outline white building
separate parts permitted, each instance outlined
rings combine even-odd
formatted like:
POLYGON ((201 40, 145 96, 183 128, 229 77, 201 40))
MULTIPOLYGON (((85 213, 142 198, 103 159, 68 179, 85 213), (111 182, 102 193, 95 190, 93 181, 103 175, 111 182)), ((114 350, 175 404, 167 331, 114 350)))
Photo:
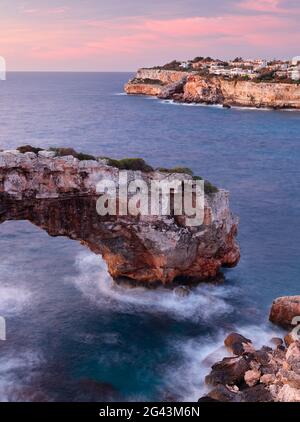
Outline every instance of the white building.
POLYGON ((291 79, 292 79, 296 81, 300 80, 300 66, 296 66, 290 71, 290 75, 291 79))
POLYGON ((291 66, 288 70, 288 74, 290 78, 296 81, 299 81, 300 79, 300 56, 297 56, 293 58, 291 62, 292 65, 291 66))
POLYGON ((292 66, 300 66, 300 56, 295 56, 292 60, 292 66))
POLYGON ((188 62, 182 62, 180 65, 181 68, 184 69, 188 69, 190 67, 190 63, 188 62))

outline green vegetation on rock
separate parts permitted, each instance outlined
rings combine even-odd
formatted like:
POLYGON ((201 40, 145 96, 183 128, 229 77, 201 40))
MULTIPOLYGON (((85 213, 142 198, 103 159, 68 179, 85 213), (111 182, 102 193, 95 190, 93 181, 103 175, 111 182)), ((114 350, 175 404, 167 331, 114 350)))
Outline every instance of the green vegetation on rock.
POLYGON ((38 152, 43 150, 42 148, 34 147, 30 145, 24 145, 17 148, 17 150, 21 153, 33 152, 33 153, 37 154, 38 152))
POLYGON ((53 152, 54 152, 57 157, 69 156, 69 155, 74 157, 81 161, 88 160, 96 160, 96 158, 92 155, 81 153, 79 153, 72 148, 63 148, 51 147, 49 150, 53 152))

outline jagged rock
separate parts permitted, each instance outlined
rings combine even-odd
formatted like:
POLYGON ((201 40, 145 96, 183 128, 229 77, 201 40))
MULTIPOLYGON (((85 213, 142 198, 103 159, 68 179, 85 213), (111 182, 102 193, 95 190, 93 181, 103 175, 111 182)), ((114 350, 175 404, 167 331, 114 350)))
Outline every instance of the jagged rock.
POLYGON ((279 347, 277 346, 282 346, 283 344, 283 340, 281 338, 275 337, 271 339, 271 344, 272 342, 275 346, 279 347))
POLYGON ((293 388, 287 384, 286 383, 283 387, 276 390, 275 391, 276 400, 280 402, 300 402, 300 389, 293 388))
POLYGON ((227 336, 227 337, 224 342, 225 345, 227 349, 235 355, 241 356, 246 350, 246 348, 248 352, 249 348, 246 347, 252 345, 252 341, 248 339, 241 335, 237 333, 232 333, 227 336))
POLYGON ((219 402, 219 400, 214 399, 208 396, 204 396, 202 397, 198 400, 198 403, 215 402, 219 402))
POLYGON ((282 369, 281 368, 277 375, 277 377, 280 381, 280 382, 284 384, 288 384, 290 387, 300 389, 300 375, 293 371, 282 369))
POLYGON ((287 347, 288 347, 294 342, 297 340, 294 336, 293 333, 289 333, 284 337, 284 341, 287 347))
POLYGON ((260 382, 263 384, 269 385, 273 383, 274 383, 275 379, 275 375, 273 374, 265 374, 260 378, 260 382))
POLYGON ((242 398, 241 396, 242 401, 247 402, 273 402, 273 398, 271 394, 267 388, 262 384, 261 384, 245 389, 242 393, 242 398))
POLYGON ((284 328, 289 329, 293 327, 292 321, 294 317, 300 316, 300 296, 287 296, 285 297, 281 297, 276 299, 273 303, 271 309, 270 315, 269 317, 270 321, 284 328))
POLYGON ((266 351, 262 350, 258 350, 254 352, 251 357, 257 362, 261 365, 265 366, 269 364, 270 360, 270 356, 266 351))
POLYGON ((255 369, 251 369, 246 372, 244 376, 244 379, 246 383, 249 387, 253 387, 255 385, 259 382, 261 376, 261 372, 259 370, 255 369))
MULTIPOLYGON (((272 339, 273 344, 278 347, 273 349, 264 345, 260 350, 252 350, 246 351, 238 358, 226 358, 212 366, 212 371, 206 378, 206 382, 217 386, 212 395, 209 392, 207 396, 219 399, 219 401, 237 401, 237 398, 232 396, 233 392, 226 384, 237 384, 239 388, 238 397, 238 401, 249 402, 300 402, 300 342, 294 332, 287 335, 285 339, 288 349, 284 347, 282 339, 278 338, 272 339), (245 364, 248 368, 244 371, 245 367, 238 359, 244 359, 245 364), (244 372, 244 383, 238 376, 244 372)), ((235 333, 231 333, 226 339, 224 343, 230 345, 229 349, 232 350, 232 346, 238 339, 243 345, 248 343, 244 343, 245 338, 235 333)), ((250 343, 253 349, 253 346, 249 339, 245 339, 250 343)), ((281 299, 279 304, 282 305, 281 299)))
POLYGON ((189 296, 191 292, 189 288, 185 286, 179 286, 174 289, 174 293, 179 297, 185 297, 189 296))
POLYGON ((299 374, 300 374, 300 342, 298 341, 294 341, 288 348, 286 354, 286 360, 289 365, 290 365, 291 369, 299 374))
POLYGON ((158 96, 161 99, 176 99, 174 96, 177 96, 177 101, 179 98, 181 99, 184 92, 184 85, 185 87, 187 77, 185 76, 179 81, 173 83, 166 86, 158 96), (177 95, 180 94, 180 97, 177 95))
MULTIPOLYGON (((209 392, 209 393, 206 397, 213 400, 213 401, 224 402, 237 402, 241 401, 241 396, 239 392, 234 392, 232 391, 227 387, 223 385, 217 385, 213 390, 209 392)), ((202 401, 204 400, 199 399, 202 401)))
POLYGON ((225 358, 220 362, 217 363, 212 366, 212 370, 210 374, 206 376, 205 381, 207 383, 215 386, 219 384, 228 385, 237 385, 244 380, 244 376, 247 370, 249 370, 249 365, 244 357, 235 357, 231 358, 225 358))
MULTIPOLYGON (((230 213, 228 193, 222 190, 210 195, 205 195, 204 225, 193 227, 185 225, 185 220, 178 224, 172 216, 100 216, 96 210, 97 201, 101 195, 97 193, 97 184, 100 180, 107 179, 117 184, 120 172, 118 168, 106 165, 103 161, 89 160, 80 161, 72 155, 60 157, 56 157, 28 152, 23 154, 17 151, 0 152, 0 223, 9 220, 27 220, 46 231, 52 236, 67 236, 84 244, 97 254, 101 255, 107 264, 109 272, 114 279, 124 279, 149 286, 156 283, 171 284, 177 277, 182 277, 186 280, 200 281, 212 279, 218 275, 222 266, 233 266, 237 264, 240 254, 236 239, 238 220, 230 213)), ((128 171, 128 179, 141 178, 148 184, 153 180, 174 180, 174 177, 185 179, 193 176, 155 172, 128 171)))

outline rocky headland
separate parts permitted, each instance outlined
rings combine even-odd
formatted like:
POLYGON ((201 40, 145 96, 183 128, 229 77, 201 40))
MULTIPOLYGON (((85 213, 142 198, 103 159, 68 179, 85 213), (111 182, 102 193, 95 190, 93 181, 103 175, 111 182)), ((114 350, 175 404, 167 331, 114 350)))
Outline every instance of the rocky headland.
POLYGON ((278 298, 273 302, 270 314, 270 321, 285 329, 294 327, 283 339, 279 338, 266 339, 272 346, 264 346, 258 351, 251 340, 237 333, 232 333, 227 336, 224 343, 230 355, 212 366, 211 372, 207 375, 205 380, 206 384, 212 388, 207 395, 201 398, 199 402, 211 401, 232 402, 300 402, 300 337, 298 333, 300 329, 300 296, 278 298))
POLYGON ((209 75, 202 75, 198 72, 194 71, 180 71, 151 68, 153 69, 143 68, 138 70, 134 78, 127 83, 124 88, 127 94, 155 96, 162 99, 167 99, 185 103, 199 103, 211 105, 218 104, 227 107, 235 106, 259 108, 288 109, 300 109, 300 84, 273 82, 259 82, 243 80, 228 79, 221 76, 209 75))
POLYGON ((101 255, 107 264, 109 273, 116 280, 123 280, 148 286, 158 283, 169 285, 177 282, 210 280, 219 276, 221 267, 233 267, 239 262, 240 252, 236 239, 238 220, 231 212, 229 206, 229 195, 227 191, 215 188, 206 181, 204 223, 200 226, 192 227, 185 225, 185 219, 174 216, 129 216, 100 216, 96 210, 96 204, 99 197, 96 186, 98 182, 105 178, 117 183, 120 170, 128 169, 129 179, 139 177, 146 181, 166 179, 171 180, 176 172, 176 177, 193 178, 191 174, 184 174, 184 171, 163 169, 159 171, 153 169, 140 159, 114 160, 89 156, 77 153, 71 149, 56 149, 48 151, 30 147, 23 147, 18 150, 0 152, 0 223, 10 220, 27 220, 48 232, 49 236, 65 236, 79 241, 96 254, 101 255))

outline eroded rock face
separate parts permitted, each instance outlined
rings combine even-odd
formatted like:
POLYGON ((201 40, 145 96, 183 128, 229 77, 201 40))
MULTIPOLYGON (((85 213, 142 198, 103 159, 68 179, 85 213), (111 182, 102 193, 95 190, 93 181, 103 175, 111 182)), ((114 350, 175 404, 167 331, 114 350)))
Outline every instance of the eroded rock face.
POLYGON ((228 107, 232 106, 253 107, 261 108, 265 107, 270 108, 283 108, 300 109, 300 84, 275 83, 244 81, 238 81, 210 75, 206 76, 200 75, 196 72, 189 72, 173 71, 158 69, 140 69, 137 73, 137 77, 140 81, 144 80, 149 82, 137 84, 132 81, 125 85, 125 91, 129 94, 135 94, 152 95, 190 103, 222 104, 228 107), (176 90, 167 87, 180 82, 183 83, 182 93, 178 94, 176 90), (157 85, 157 81, 161 81, 161 85, 157 85), (156 83, 148 84, 151 80, 156 83))
MULTIPOLYGON (((102 178, 118 181, 119 169, 107 165, 102 161, 80 161, 72 156, 56 157, 51 152, 43 151, 37 154, 30 152, 22 154, 17 151, 0 152, 0 223, 9 220, 28 220, 45 230, 52 236, 66 236, 81 242, 97 254, 102 255, 113 278, 118 279, 126 279, 139 283, 149 284, 158 282, 166 284, 171 283, 178 277, 195 281, 207 280, 216 276, 222 266, 233 266, 238 263, 240 254, 236 239, 238 220, 230 213, 228 192, 221 190, 214 194, 205 196, 205 223, 198 227, 185 226, 184 222, 171 216, 99 216, 96 210, 96 202, 99 197, 96 191, 96 185, 102 178)), ((145 173, 131 171, 128 176, 142 178, 146 181, 152 179, 171 178, 175 175, 157 172, 145 173)))

